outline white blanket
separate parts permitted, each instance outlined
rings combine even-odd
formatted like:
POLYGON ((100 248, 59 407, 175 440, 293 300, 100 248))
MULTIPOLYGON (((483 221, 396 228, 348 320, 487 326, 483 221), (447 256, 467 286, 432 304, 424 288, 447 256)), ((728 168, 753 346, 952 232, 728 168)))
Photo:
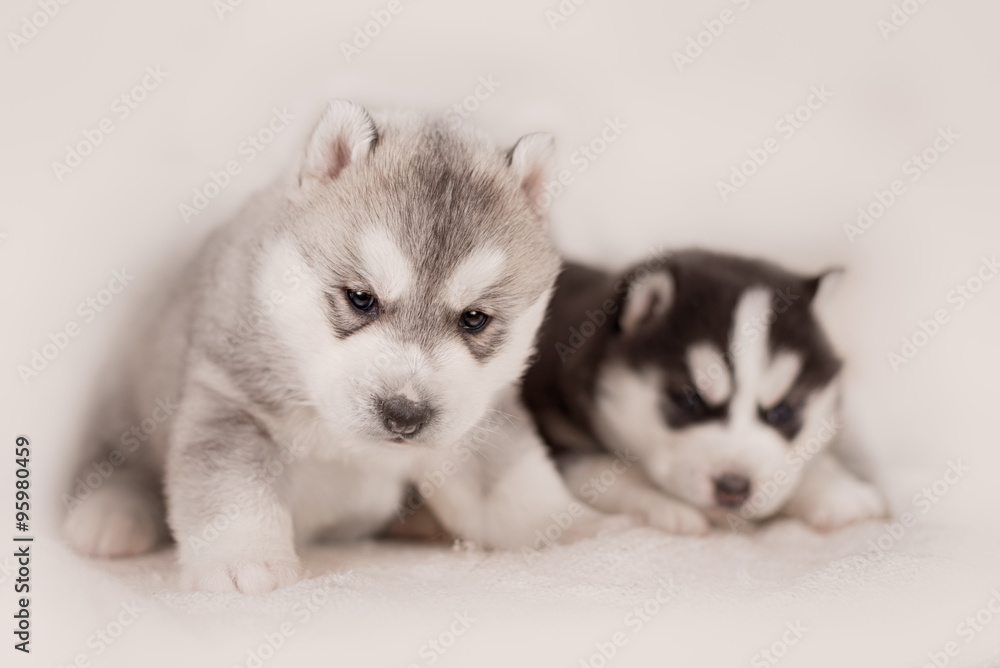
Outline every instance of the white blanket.
POLYGON ((135 622, 99 658, 102 666, 306 666, 555 666, 768 665, 807 666, 920 666, 936 657, 952 666, 997 666, 1000 630, 1000 598, 996 548, 976 543, 974 534, 938 525, 929 517, 894 538, 879 526, 859 526, 823 537, 793 521, 781 521, 751 534, 720 532, 705 538, 672 537, 646 528, 544 551, 528 560, 521 554, 396 543, 314 547, 303 553, 308 578, 294 586, 264 596, 180 594, 172 551, 128 561, 82 565, 76 557, 61 553, 44 576, 48 586, 66 592, 67 602, 38 615, 60 630, 57 637, 36 639, 45 656, 65 664, 78 652, 92 658, 102 643, 99 636, 133 600, 141 610, 135 622), (965 618, 978 616, 986 623, 979 632, 965 618), (955 657, 944 656, 949 641, 955 657))

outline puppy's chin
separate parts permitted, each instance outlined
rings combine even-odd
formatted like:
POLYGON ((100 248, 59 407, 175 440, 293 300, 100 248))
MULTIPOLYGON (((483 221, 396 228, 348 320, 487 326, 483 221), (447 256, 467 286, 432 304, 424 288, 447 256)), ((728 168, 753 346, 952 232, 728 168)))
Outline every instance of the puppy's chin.
POLYGON ((777 509, 757 510, 749 506, 731 507, 725 507, 716 504, 708 507, 704 507, 700 508, 705 515, 714 523, 721 524, 727 524, 735 518, 747 522, 762 522, 776 515, 777 509))
POLYGON ((371 447, 381 451, 407 453, 420 452, 435 449, 435 443, 432 441, 426 441, 414 439, 405 439, 401 437, 393 437, 387 434, 386 437, 378 440, 372 440, 367 444, 371 447))
POLYGON ((443 449, 452 444, 462 436, 452 436, 447 430, 431 429, 414 436, 406 437, 394 434, 390 431, 376 428, 363 428, 352 434, 342 436, 342 440, 350 451, 357 452, 388 453, 423 453, 443 449))

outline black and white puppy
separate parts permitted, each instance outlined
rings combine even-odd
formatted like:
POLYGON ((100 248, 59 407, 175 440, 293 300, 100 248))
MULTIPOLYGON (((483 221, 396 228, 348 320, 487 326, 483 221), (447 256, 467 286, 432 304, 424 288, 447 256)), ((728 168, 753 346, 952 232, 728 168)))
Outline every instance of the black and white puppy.
POLYGON ((698 251, 686 251, 655 259, 618 276, 570 263, 561 274, 541 337, 537 358, 526 377, 523 395, 546 441, 559 455, 561 467, 572 491, 599 510, 636 515, 649 524, 675 533, 704 533, 713 521, 733 526, 783 513, 800 518, 823 531, 884 514, 886 506, 879 492, 849 472, 827 447, 839 433, 839 361, 815 313, 819 292, 828 293, 832 275, 804 278, 765 262, 698 251))

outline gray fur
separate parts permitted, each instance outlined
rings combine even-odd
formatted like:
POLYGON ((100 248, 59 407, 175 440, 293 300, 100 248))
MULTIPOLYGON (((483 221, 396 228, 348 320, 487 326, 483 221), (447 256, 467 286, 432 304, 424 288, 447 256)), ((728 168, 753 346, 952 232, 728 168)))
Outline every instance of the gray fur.
POLYGON ((335 102, 318 126, 301 166, 214 233, 158 306, 150 328, 138 335, 94 441, 115 448, 122 430, 142 419, 158 397, 173 397, 180 405, 170 424, 152 434, 90 499, 75 504, 66 525, 69 541, 82 552, 117 556, 148 551, 166 536, 165 518, 178 544, 186 585, 197 589, 263 591, 294 580, 299 570, 291 541, 330 534, 346 538, 376 532, 396 510, 408 486, 448 463, 459 447, 498 450, 499 456, 475 456, 429 504, 453 533, 492 545, 515 546, 570 499, 520 412, 514 387, 523 370, 560 262, 549 241, 543 214, 533 205, 548 141, 531 135, 506 153, 475 131, 448 129, 441 121, 413 114, 371 115, 352 103, 335 102), (387 235, 413 272, 402 297, 382 300, 377 318, 352 310, 344 289, 373 291, 370 274, 400 268, 367 266, 365 239, 373 233, 387 235), (491 320, 480 334, 458 327, 461 309, 447 303, 446 284, 457 266, 483 248, 503 251, 502 270, 469 307, 487 312, 491 320), (387 399, 405 390, 434 417, 406 442, 385 428, 381 415, 387 399), (536 463, 530 473, 546 487, 533 492, 540 502, 507 507, 499 487, 518 485, 525 457, 536 463), (319 369, 339 350, 352 350, 345 363, 370 354, 368 368, 319 369), (482 379, 467 392, 446 384, 451 368, 482 379), (204 530, 221 513, 233 514, 223 535, 206 543, 204 530), (267 289, 281 284, 285 305, 267 305, 267 289), (137 521, 122 523, 122 502, 139 509, 137 521), (304 265, 274 268, 278 257, 300 257, 304 265), (519 427, 496 426, 497 410, 519 427))

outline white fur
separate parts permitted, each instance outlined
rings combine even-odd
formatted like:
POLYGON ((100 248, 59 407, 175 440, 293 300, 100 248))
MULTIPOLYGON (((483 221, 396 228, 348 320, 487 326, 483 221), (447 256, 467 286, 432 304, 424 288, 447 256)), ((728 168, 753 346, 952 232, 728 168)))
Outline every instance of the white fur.
POLYGON ((663 428, 658 406, 660 398, 660 376, 652 371, 637 373, 621 365, 612 365, 603 369, 598 379, 595 427, 601 440, 615 448, 631 448, 639 454, 654 477, 658 477, 657 468, 664 465, 663 475, 669 468, 669 462, 661 462, 657 452, 668 436, 663 428))
POLYGON ((801 355, 787 351, 779 351, 774 357, 765 373, 758 391, 757 397, 760 405, 764 407, 770 407, 776 404, 785 396, 800 373, 802 366, 802 360, 801 355))
POLYGON ((751 288, 742 295, 735 310, 733 329, 730 339, 730 354, 733 360, 735 388, 729 407, 730 421, 742 427, 750 427, 756 418, 759 389, 769 361, 767 342, 768 324, 761 317, 769 310, 771 293, 761 288, 751 288), (753 323, 760 323, 758 327, 746 327, 753 323))
POLYGON ((712 405, 719 405, 725 402, 730 396, 732 392, 732 379, 726 362, 721 352, 711 343, 705 342, 692 346, 688 351, 687 360, 692 377, 698 390, 707 402, 712 405))
POLYGON ((139 555, 152 549, 162 537, 157 528, 159 522, 152 515, 148 506, 134 489, 113 484, 106 484, 94 491, 88 502, 74 509, 66 526, 66 541, 72 548, 82 553, 102 557, 114 557, 139 555))
POLYGON ((390 453, 370 454, 366 456, 342 457, 334 461, 317 461, 311 458, 304 458, 291 464, 289 474, 290 500, 297 544, 303 544, 319 538, 349 540, 373 534, 382 526, 400 504, 403 489, 416 470, 420 455, 417 451, 407 452, 401 449, 390 453))
MULTIPOLYGON (((360 246, 362 258, 361 268, 370 284, 370 288, 381 300, 401 300, 414 283, 413 272, 410 261, 402 252, 388 230, 380 227, 372 227, 364 231, 360 246)), ((368 286, 356 286, 363 289, 368 286)))
POLYGON ((438 451, 424 460, 425 472, 444 471, 449 462, 458 466, 458 473, 428 496, 427 503, 446 527, 460 529, 464 536, 476 542, 509 549, 537 548, 537 533, 556 527, 560 543, 590 537, 604 530, 628 528, 622 518, 606 517, 579 503, 567 489, 543 450, 537 448, 537 436, 531 421, 513 391, 505 394, 489 419, 474 432, 474 441, 468 445, 474 454, 465 458, 457 458, 454 452, 438 451))
POLYGON ((885 516, 887 510, 885 501, 874 487, 857 479, 849 472, 829 453, 820 453, 806 470, 802 481, 784 509, 784 513, 802 519, 820 530, 831 530, 856 521, 885 516))
POLYGON ((709 523, 702 514, 690 506, 666 495, 649 480, 638 465, 633 465, 626 454, 622 457, 598 455, 580 457, 565 466, 564 475, 571 490, 594 507, 608 513, 626 513, 636 516, 645 524, 676 534, 705 534, 709 529, 709 523))
POLYGON ((499 248, 479 248, 469 255, 455 270, 448 280, 448 284, 445 292, 448 303, 458 311, 469 307, 500 279, 505 268, 506 262, 505 255, 499 248))

